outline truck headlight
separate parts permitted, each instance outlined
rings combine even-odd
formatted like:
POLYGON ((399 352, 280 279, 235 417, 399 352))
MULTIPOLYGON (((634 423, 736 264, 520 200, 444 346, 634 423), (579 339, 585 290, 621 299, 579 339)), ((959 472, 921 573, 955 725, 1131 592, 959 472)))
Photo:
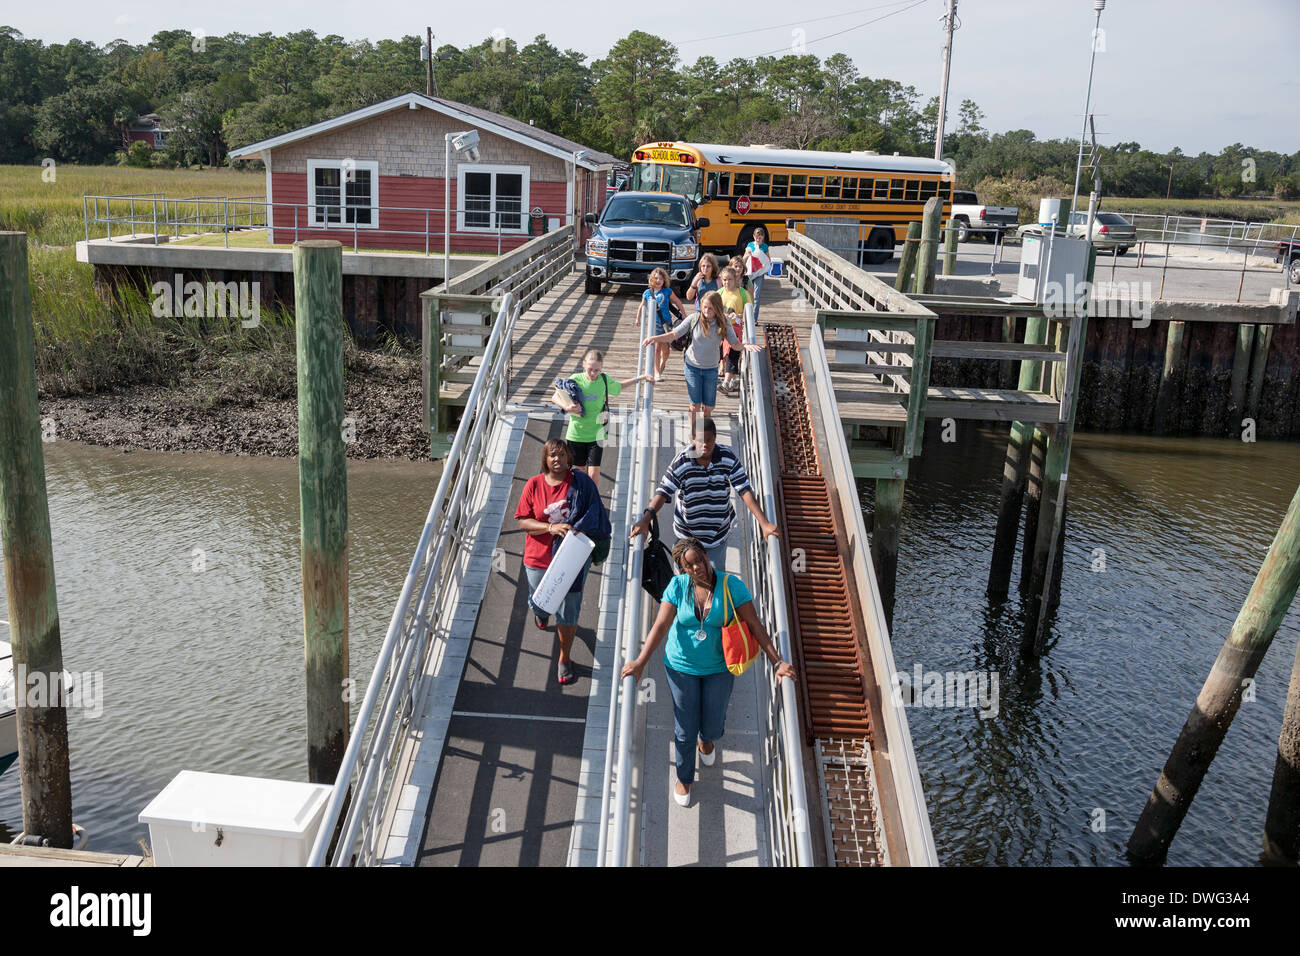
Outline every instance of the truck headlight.
POLYGON ((605 257, 607 253, 607 240, 601 239, 588 239, 586 242, 586 254, 595 257, 605 257))
POLYGON ((686 259, 690 259, 694 260, 697 256, 698 248, 696 243, 685 243, 683 244, 674 244, 672 248, 672 258, 675 260, 686 259))

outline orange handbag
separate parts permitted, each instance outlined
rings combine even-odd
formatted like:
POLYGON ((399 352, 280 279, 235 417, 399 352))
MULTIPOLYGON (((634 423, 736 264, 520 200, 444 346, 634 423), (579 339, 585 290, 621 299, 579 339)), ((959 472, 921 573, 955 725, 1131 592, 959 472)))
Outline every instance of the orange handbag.
POLYGON ((724 602, 724 621, 721 634, 723 652, 728 671, 738 677, 744 673, 757 657, 760 649, 758 643, 738 617, 729 589, 729 575, 724 572, 723 592, 724 602))

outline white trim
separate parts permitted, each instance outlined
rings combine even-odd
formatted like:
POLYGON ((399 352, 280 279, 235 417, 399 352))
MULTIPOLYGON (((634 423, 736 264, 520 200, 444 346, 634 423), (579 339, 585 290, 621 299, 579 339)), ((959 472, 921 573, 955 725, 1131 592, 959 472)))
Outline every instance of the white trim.
POLYGON ((268 243, 273 242, 273 231, 274 227, 273 220, 272 175, 271 155, 269 151, 264 157, 265 175, 265 199, 266 203, 265 210, 268 234, 267 239, 268 243))
POLYGON ((353 229, 375 230, 379 228, 379 174, 377 161, 352 160, 355 169, 369 171, 371 175, 370 223, 352 223, 346 221, 346 182, 340 179, 340 219, 336 222, 317 220, 317 211, 315 173, 318 169, 341 169, 345 159, 307 159, 307 182, 309 222, 309 228, 320 229, 345 229, 349 231, 353 229))
MULTIPOLYGON (((572 153, 503 127, 483 118, 455 109, 416 93, 409 93, 304 128, 264 140, 229 152, 230 159, 249 158, 276 147, 334 130, 403 107, 410 109, 421 107, 433 110, 479 129, 488 131, 551 156, 572 161, 572 153)), ((600 163, 585 158, 578 164, 592 170, 613 168, 611 163, 600 163)))
POLYGON ((530 167, 515 165, 494 165, 479 163, 459 163, 457 167, 457 194, 456 198, 457 214, 456 232, 494 234, 498 231, 495 222, 487 226, 469 226, 465 224, 466 204, 465 179, 466 173, 480 172, 492 174, 491 210, 496 213, 496 174, 516 174, 522 177, 520 204, 520 222, 518 228, 501 228, 502 234, 526 234, 528 230, 530 210, 530 167))
POLYGON ((581 233, 580 219, 575 208, 575 186, 577 165, 571 156, 566 163, 566 217, 572 217, 568 221, 574 223, 573 244, 575 252, 580 249, 581 233))

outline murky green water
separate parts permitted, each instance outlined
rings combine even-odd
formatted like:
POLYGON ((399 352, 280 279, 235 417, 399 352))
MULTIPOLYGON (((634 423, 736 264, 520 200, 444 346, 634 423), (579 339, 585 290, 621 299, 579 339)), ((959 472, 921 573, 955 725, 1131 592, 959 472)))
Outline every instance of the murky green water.
MULTIPOLYGON (((137 814, 182 769, 306 780, 306 726, 296 461, 115 451, 59 442, 45 446, 65 668, 72 673, 102 671, 102 715, 88 709, 69 711, 74 820, 91 832, 90 850, 140 852, 135 841, 148 835, 137 814)), ((432 464, 349 462, 351 672, 364 689, 394 607, 437 482, 432 464)), ((0 840, 22 828, 17 766, 0 778, 0 840)))
MULTIPOLYGON (((911 707, 908 714, 941 862, 950 865, 1007 864, 1124 864, 1122 849, 1245 597, 1300 480, 1300 445, 1078 434, 1070 470, 1070 504, 1062 592, 1048 650, 1037 664, 1026 664, 1018 655, 1022 621, 1016 559, 1011 598, 999 608, 985 596, 1006 434, 965 424, 957 442, 945 446, 933 432, 906 488, 893 644, 900 671, 996 671, 1001 679, 998 715, 982 720, 972 708, 911 707)), ((1300 626, 1300 606, 1288 614, 1257 676, 1254 701, 1243 704, 1170 852, 1171 865, 1243 865, 1257 861, 1282 714, 1300 626)))
MULTIPOLYGON (((910 708, 908 714, 943 864, 1119 864, 1133 824, 1242 602, 1300 477, 1300 445, 1080 435, 1076 438, 1062 600, 1048 651, 1036 665, 1019 660, 1020 599, 993 608, 984 594, 1005 440, 995 431, 966 426, 952 445, 932 433, 906 487, 894 646, 900 670, 998 672, 998 716, 982 720, 973 708, 910 708)), ((305 780, 306 756, 296 462, 278 460, 118 452, 57 442, 46 449, 63 645, 69 671, 103 672, 102 716, 69 713, 75 820, 91 830, 91 849, 129 851, 148 831, 135 818, 151 798, 182 768, 305 780)), ((1255 701, 1243 705, 1170 854, 1175 864, 1245 864, 1257 858, 1284 699, 1300 628, 1300 609, 1291 610, 1258 676, 1255 701)), ((436 484, 432 465, 364 463, 350 464, 352 674, 366 682, 436 484)), ((0 777, 0 840, 21 827, 17 768, 0 777)))

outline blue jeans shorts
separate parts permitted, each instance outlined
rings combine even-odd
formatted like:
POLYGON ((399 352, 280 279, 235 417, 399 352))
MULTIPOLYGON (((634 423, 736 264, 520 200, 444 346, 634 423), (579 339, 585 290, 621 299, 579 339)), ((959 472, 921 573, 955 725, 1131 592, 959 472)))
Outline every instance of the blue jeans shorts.
MULTIPOLYGON (((578 588, 567 593, 556 614, 556 621, 558 626, 576 626, 578 622, 586 576, 589 569, 589 565, 583 569, 578 588)), ((529 586, 529 607, 536 615, 541 613, 532 603, 532 595, 546 573, 546 569, 535 568, 524 566, 529 586)))
POLYGON ((717 367, 705 369, 692 365, 689 361, 684 361, 683 366, 690 404, 711 407, 716 406, 716 395, 718 375, 717 367))

